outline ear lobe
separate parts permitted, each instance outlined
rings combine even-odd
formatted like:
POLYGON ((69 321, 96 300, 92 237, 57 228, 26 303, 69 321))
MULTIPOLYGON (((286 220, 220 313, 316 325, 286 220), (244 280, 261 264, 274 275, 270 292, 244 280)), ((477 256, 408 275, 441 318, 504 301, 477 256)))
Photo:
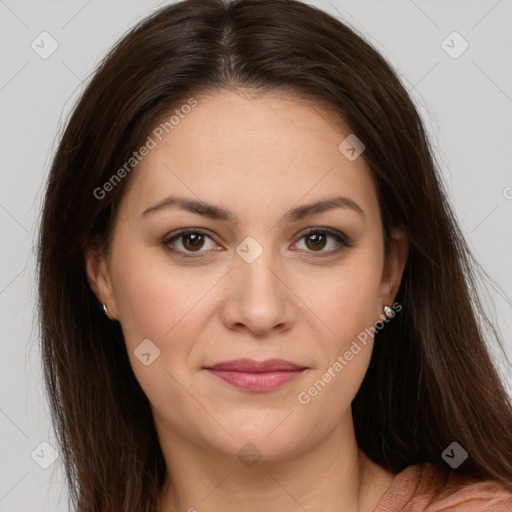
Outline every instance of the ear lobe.
POLYGON ((407 260, 409 249, 409 242, 402 229, 395 229, 392 234, 391 245, 389 253, 386 258, 384 266, 381 284, 381 296, 382 304, 386 304, 390 305, 393 303, 399 288, 407 260))
POLYGON ((106 304, 109 312, 112 316, 117 317, 117 313, 112 285, 108 268, 106 258, 103 252, 95 247, 86 247, 84 250, 84 264, 86 276, 90 286, 99 302, 106 304))

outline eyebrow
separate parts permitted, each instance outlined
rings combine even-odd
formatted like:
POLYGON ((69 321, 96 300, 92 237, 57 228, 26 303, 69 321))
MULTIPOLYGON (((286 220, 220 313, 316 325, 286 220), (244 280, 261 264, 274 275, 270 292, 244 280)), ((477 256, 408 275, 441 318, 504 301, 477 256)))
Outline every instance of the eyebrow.
MULTIPOLYGON (((140 215, 145 217, 154 213, 173 208, 178 208, 216 220, 237 223, 239 218, 230 211, 204 201, 175 196, 170 196, 149 207, 140 215)), ((288 222, 292 222, 300 220, 311 215, 317 214, 337 208, 345 208, 353 210, 364 217, 364 213, 360 206, 349 198, 342 196, 331 197, 308 204, 296 207, 291 210, 284 215, 284 220, 288 222)))

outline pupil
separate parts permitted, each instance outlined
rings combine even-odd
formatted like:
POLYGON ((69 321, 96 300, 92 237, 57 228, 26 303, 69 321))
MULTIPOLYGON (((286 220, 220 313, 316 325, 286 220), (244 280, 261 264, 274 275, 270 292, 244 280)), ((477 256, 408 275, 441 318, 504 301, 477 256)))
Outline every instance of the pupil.
POLYGON ((309 238, 308 242, 309 242, 313 239, 317 241, 313 241, 313 248, 323 248, 325 245, 325 239, 324 234, 312 234, 307 238, 309 238), (320 238, 324 238, 323 240, 320 240, 320 238))
POLYGON ((194 249, 195 247, 196 249, 201 247, 201 244, 197 242, 201 242, 200 237, 203 235, 192 234, 188 234, 186 235, 185 236, 185 247, 194 249), (193 242, 189 243, 189 241, 191 238, 193 242), (190 246, 192 247, 187 247, 190 246))
MULTIPOLYGON (((202 240, 201 239, 202 235, 192 234, 186 234, 185 237, 185 247, 192 249, 201 248, 202 244, 201 245, 202 240)), ((312 248, 323 248, 325 245, 325 238, 323 234, 319 234, 315 233, 308 236, 308 244, 312 244, 312 248)))

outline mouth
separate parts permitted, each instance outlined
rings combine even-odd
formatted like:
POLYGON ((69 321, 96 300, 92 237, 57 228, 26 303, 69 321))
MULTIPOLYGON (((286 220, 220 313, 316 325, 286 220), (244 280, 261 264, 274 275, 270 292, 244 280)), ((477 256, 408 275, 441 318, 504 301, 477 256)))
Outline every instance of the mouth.
POLYGON ((278 388, 293 380, 303 374, 308 368, 291 362, 280 359, 272 359, 260 362, 249 359, 239 359, 237 360, 227 361, 203 368, 212 375, 237 388, 248 391, 259 392, 270 391, 278 388))

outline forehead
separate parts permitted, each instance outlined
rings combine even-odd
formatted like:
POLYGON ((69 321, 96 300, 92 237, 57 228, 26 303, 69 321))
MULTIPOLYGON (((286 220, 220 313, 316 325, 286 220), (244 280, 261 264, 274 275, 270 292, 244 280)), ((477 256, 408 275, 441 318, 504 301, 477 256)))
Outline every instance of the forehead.
POLYGON ((348 195, 371 215, 375 214, 376 200, 375 184, 364 158, 348 159, 338 146, 351 134, 336 117, 322 106, 288 94, 270 94, 250 97, 229 91, 222 91, 218 93, 195 97, 196 105, 192 108, 180 109, 179 105, 160 120, 149 134, 153 147, 137 166, 131 177, 126 199, 139 213, 168 194, 185 195, 217 204, 229 204, 235 209, 261 216, 267 208, 281 205, 285 207, 337 194, 348 195))

